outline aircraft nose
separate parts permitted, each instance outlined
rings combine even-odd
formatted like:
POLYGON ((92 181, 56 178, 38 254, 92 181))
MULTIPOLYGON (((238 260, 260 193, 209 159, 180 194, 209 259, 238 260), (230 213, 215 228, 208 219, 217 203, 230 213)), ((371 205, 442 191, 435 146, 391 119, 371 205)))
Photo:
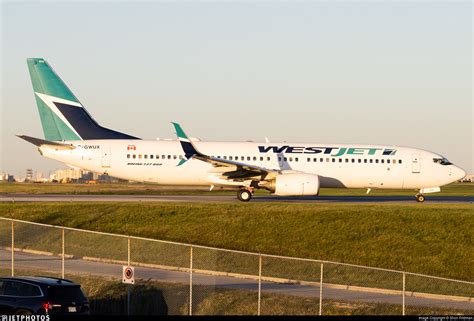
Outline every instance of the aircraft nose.
POLYGON ((462 179, 467 175, 466 170, 465 172, 462 168, 455 166, 454 166, 452 174, 452 177, 457 181, 462 179))

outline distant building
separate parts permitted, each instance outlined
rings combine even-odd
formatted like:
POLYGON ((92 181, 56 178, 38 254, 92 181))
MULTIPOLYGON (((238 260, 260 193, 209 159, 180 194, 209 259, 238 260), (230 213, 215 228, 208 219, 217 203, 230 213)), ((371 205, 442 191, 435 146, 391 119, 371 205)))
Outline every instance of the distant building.
POLYGON ((26 173, 25 180, 23 181, 28 182, 32 182, 33 180, 33 171, 30 167, 29 169, 26 169, 26 173))
POLYGON ((39 171, 37 171, 35 177, 35 182, 38 182, 43 183, 48 182, 48 179, 44 177, 43 178, 43 173, 39 171))
POLYGON ((462 182, 472 182, 470 183, 474 182, 474 174, 469 174, 460 181, 462 182))
POLYGON ((53 182, 64 183, 97 183, 95 182, 104 183, 114 183, 123 182, 123 181, 113 177, 107 175, 99 174, 87 171, 80 169, 65 169, 63 170, 57 170, 49 176, 49 181, 53 182))
POLYGON ((0 173, 0 181, 5 182, 14 182, 15 180, 14 176, 6 173, 0 173))
POLYGON ((54 182, 55 181, 61 183, 68 183, 77 182, 82 179, 82 177, 85 171, 81 169, 67 169, 63 170, 57 170, 51 175, 50 176, 50 180, 54 182))

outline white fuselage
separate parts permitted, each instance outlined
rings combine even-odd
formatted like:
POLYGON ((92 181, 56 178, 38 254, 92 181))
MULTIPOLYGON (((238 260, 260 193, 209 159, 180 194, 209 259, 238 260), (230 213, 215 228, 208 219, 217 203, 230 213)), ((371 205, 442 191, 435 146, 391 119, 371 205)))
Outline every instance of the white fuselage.
MULTIPOLYGON (((213 142, 194 142, 197 147, 204 154, 270 169, 276 169, 284 171, 295 171, 319 175, 320 187, 333 187, 387 189, 425 189, 443 186, 464 177, 465 172, 454 164, 442 165, 433 160, 443 156, 424 150, 395 146, 298 143, 213 142)), ((242 183, 230 182, 221 178, 219 170, 208 163, 193 159, 189 160, 181 166, 177 166, 184 154, 179 141, 117 140, 88 140, 84 141, 67 141, 63 143, 74 145, 74 149, 56 149, 51 146, 44 146, 39 148, 42 155, 79 168, 128 180, 157 183, 167 185, 242 185, 242 183)))

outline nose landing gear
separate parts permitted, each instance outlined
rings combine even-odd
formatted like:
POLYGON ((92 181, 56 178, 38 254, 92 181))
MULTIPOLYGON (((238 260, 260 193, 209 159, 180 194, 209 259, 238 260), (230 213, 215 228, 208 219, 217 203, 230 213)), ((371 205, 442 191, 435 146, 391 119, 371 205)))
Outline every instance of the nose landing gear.
POLYGON ((425 201, 425 199, 424 195, 420 194, 417 194, 416 197, 417 202, 420 202, 421 203, 425 201))

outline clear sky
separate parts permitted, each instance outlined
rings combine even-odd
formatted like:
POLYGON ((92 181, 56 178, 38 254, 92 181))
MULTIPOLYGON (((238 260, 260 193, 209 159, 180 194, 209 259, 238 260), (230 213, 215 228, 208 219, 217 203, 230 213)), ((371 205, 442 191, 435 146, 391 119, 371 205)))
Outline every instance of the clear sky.
POLYGON ((26 167, 47 172, 65 166, 40 156, 35 147, 13 135, 20 134, 43 137, 26 64, 26 57, 44 57, 61 76, 97 121, 110 128, 144 138, 175 138, 170 121, 180 121, 188 134, 206 140, 263 141, 266 136, 272 141, 342 143, 368 143, 413 146, 440 153, 469 172, 473 172, 473 94, 472 2, 389 1, 237 2, 189 2, 80 2, 69 4, 54 2, 1 2, 1 27, 1 156, 0 171, 23 175, 26 167))

